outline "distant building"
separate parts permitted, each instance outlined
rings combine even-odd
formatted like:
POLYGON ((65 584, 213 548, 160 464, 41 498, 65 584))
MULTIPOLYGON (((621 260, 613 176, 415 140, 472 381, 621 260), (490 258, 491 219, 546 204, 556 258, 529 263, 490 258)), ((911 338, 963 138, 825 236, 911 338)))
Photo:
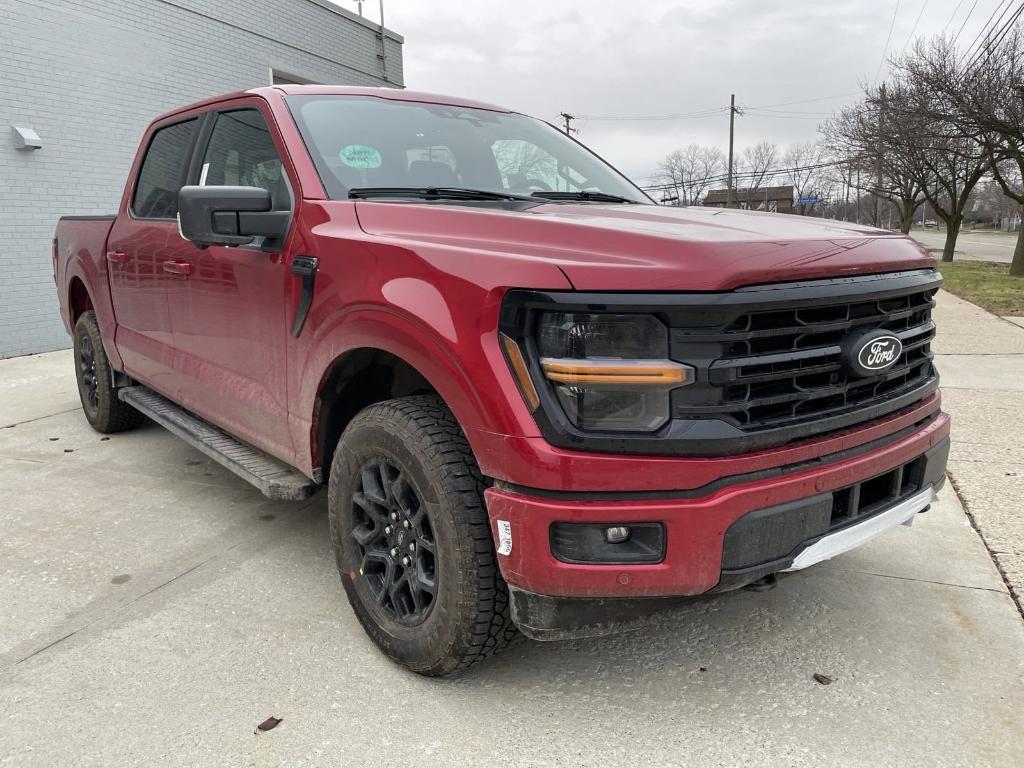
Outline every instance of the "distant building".
POLYGON ((326 0, 0 0, 0 217, 0 270, 0 358, 71 346, 59 316, 49 251, 58 216, 65 214, 106 214, 115 211, 139 140, 149 120, 173 108, 221 93, 274 84, 303 83, 403 87, 403 37, 326 0))
MULTIPOLYGON (((794 213, 794 187, 790 185, 777 186, 754 188, 741 188, 733 190, 732 203, 734 208, 781 213, 794 213)), ((728 189, 716 189, 708 192, 703 202, 704 206, 722 208, 726 207, 728 189)))

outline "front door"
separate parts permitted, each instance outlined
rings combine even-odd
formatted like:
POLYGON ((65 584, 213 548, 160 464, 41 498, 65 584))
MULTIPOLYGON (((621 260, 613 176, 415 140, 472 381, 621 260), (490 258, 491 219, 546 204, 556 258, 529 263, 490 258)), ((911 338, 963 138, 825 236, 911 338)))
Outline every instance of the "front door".
POLYGON ((176 397, 174 366, 175 346, 167 292, 174 289, 176 276, 167 267, 186 258, 195 250, 193 245, 180 237, 177 223, 178 193, 185 180, 194 143, 198 135, 199 119, 192 118, 160 127, 153 133, 139 167, 133 193, 117 217, 108 238, 106 254, 112 299, 117 325, 115 342, 128 374, 170 397, 176 397))
MULTIPOLYGON (((263 250, 258 239, 249 245, 234 247, 215 246, 188 251, 176 289, 171 292, 170 310, 174 334, 176 380, 180 389, 179 401, 191 410, 246 441, 288 462, 295 458, 287 421, 286 346, 289 339, 285 303, 291 280, 282 253, 263 250)), ((293 210, 291 187, 278 149, 263 112, 255 105, 211 114, 213 122, 205 148, 200 147, 199 181, 200 185, 257 186, 270 190, 275 210, 293 210)))

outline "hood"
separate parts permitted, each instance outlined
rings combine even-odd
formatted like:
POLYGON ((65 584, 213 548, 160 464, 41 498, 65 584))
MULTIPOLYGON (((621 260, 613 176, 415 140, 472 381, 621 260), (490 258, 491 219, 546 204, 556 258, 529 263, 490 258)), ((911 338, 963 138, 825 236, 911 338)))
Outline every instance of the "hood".
MULTIPOLYGON (((541 204, 525 208, 358 201, 356 208, 361 228, 369 234, 403 239, 413 248, 416 241, 516 255, 523 260, 545 260, 559 266, 577 291, 723 291, 746 285, 933 267, 936 263, 918 243, 900 234, 829 220, 791 215, 697 207, 672 208, 649 205, 541 204)), ((519 286, 512 274, 506 284, 519 286)))

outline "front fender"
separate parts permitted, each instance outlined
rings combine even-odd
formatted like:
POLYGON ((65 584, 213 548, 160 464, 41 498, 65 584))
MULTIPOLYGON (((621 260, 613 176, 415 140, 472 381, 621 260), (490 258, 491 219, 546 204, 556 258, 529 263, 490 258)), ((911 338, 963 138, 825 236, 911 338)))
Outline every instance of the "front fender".
POLYGON ((485 474, 488 470, 484 456, 491 454, 480 435, 489 433, 539 436, 536 423, 524 404, 499 347, 496 328, 498 311, 503 291, 493 291, 487 297, 479 315, 459 321, 437 290, 411 278, 399 278, 384 285, 383 293, 394 302, 389 305, 351 307, 326 322, 320 318, 301 367, 296 413, 302 417, 292 426, 296 445, 309 445, 309 472, 316 452, 316 427, 317 397, 334 362, 347 353, 360 348, 375 348, 396 356, 418 371, 445 401, 466 434, 485 474), (413 315, 401 305, 407 298, 410 302, 416 291, 417 315, 413 315), (490 328, 490 332, 480 332, 480 328, 490 328))

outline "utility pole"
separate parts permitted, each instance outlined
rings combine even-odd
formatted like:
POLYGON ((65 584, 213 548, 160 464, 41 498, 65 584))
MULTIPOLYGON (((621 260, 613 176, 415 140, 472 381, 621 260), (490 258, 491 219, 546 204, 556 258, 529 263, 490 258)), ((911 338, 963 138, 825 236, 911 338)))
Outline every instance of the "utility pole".
POLYGON ((849 207, 850 185, 852 170, 848 160, 846 177, 844 180, 845 194, 845 198, 843 212, 844 213, 843 220, 849 222, 849 207))
POLYGON ((735 95, 731 93, 730 104, 730 116, 729 139, 728 160, 726 208, 732 208, 733 196, 733 170, 734 148, 734 123, 735 117, 738 111, 735 105, 735 95))
POLYGON ((880 101, 878 121, 879 139, 879 147, 877 147, 876 162, 875 210, 874 217, 874 226, 881 227, 881 204, 882 174, 882 159, 881 142, 883 139, 883 132, 884 128, 883 119, 886 94, 884 82, 880 87, 879 91, 880 101))
POLYGON ((578 129, 571 128, 571 124, 577 117, 562 111, 559 116, 563 118, 564 124, 564 130, 567 136, 578 132, 578 129))

